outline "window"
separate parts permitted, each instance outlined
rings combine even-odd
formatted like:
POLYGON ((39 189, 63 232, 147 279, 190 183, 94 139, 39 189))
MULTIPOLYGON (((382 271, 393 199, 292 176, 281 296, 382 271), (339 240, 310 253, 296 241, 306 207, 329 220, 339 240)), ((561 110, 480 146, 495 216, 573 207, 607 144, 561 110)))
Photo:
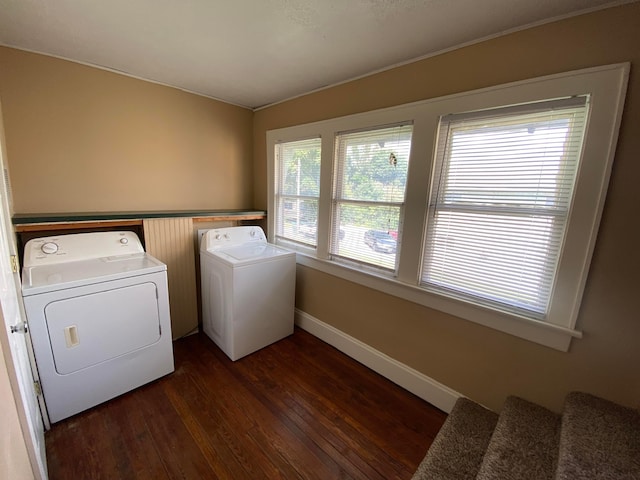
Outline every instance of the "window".
POLYGON ((320 155, 321 147, 320 138, 278 144, 276 147, 278 171, 277 194, 277 221, 276 234, 278 238, 289 240, 312 246, 316 246, 317 238, 318 202, 320 183, 320 155))
POLYGON ((430 290, 454 296, 463 300, 538 319, 546 318, 560 254, 564 239, 581 150, 587 110, 587 98, 583 96, 510 108, 447 116, 440 121, 439 143, 435 160, 433 185, 428 208, 427 232, 421 285, 430 290))
POLYGON ((577 319, 610 175, 628 80, 629 64, 618 64, 565 73, 267 132, 269 184, 269 240, 298 251, 298 263, 389 294, 565 352, 573 338, 581 337, 577 319))
POLYGON ((334 260, 346 259, 362 264, 395 271, 399 227, 403 209, 412 130, 412 125, 399 126, 339 134, 336 139, 336 165, 330 250, 334 260))

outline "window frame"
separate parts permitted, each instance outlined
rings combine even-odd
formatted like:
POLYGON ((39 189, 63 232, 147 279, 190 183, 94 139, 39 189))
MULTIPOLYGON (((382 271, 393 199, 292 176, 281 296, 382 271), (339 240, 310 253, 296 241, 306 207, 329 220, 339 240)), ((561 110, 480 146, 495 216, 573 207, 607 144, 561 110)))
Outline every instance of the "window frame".
MULTIPOLYGON (((435 247, 436 238, 443 242, 445 237, 436 237, 437 213, 442 213, 445 218, 448 213, 473 214, 475 221, 481 223, 490 217, 509 217, 507 223, 522 222, 531 217, 552 223, 547 241, 555 236, 557 248, 546 249, 545 265, 550 276, 541 273, 543 278, 551 280, 547 285, 552 294, 558 256, 562 250, 574 185, 582 154, 583 139, 590 108, 590 100, 586 95, 519 106, 478 111, 469 114, 453 115, 439 119, 438 148, 433 160, 434 182, 439 187, 432 190, 427 212, 432 228, 427 228, 425 243, 421 284, 427 290, 436 291, 479 305, 486 304, 495 309, 515 313, 528 310, 529 318, 558 323, 554 318, 567 312, 550 311, 550 304, 543 311, 543 303, 531 304, 531 310, 514 302, 513 291, 506 297, 483 295, 455 284, 460 278, 457 271, 451 270, 451 278, 454 283, 447 285, 435 280, 428 280, 428 257, 434 265, 438 263, 437 254, 427 246, 435 247), (510 202, 504 203, 485 195, 481 196, 487 203, 479 204, 467 198, 459 203, 455 199, 448 201, 438 196, 448 183, 450 178, 447 172, 450 158, 450 131, 463 131, 473 122, 477 122, 472 130, 477 133, 478 128, 485 129, 490 123, 493 133, 497 132, 500 124, 515 122, 519 125, 536 121, 534 116, 553 116, 557 118, 567 115, 569 123, 573 125, 569 133, 573 147, 563 152, 562 185, 567 194, 555 197, 556 201, 560 199, 567 200, 549 207, 545 204, 524 206, 510 202)), ((486 246, 489 251, 498 252, 489 245, 474 240, 473 247, 480 249, 486 246)), ((454 182, 466 174, 459 171, 451 176, 454 182)), ((458 229, 468 219, 452 220, 458 229)), ((461 261, 454 247, 449 258, 461 261)), ((520 168, 523 164, 519 158, 510 168, 520 168)), ((501 228, 507 224, 493 222, 494 227, 501 228)), ((466 263, 460 271, 464 271, 472 264, 466 263)), ((486 232, 491 232, 491 226, 485 223, 486 232)), ((537 235, 536 240, 544 241, 545 237, 537 235)), ((532 242, 532 237, 527 235, 526 243, 532 242)), ((434 277, 438 278, 437 269, 433 269, 434 277)), ((548 196, 550 184, 545 184, 546 190, 548 196)), ((500 250, 502 254, 509 255, 508 250, 500 250)), ((536 156, 534 162, 540 161, 542 157, 536 156)), ((523 244, 523 251, 531 251, 523 244)), ((518 237, 517 231, 510 241, 518 237)), ((491 283, 491 279, 485 277, 486 282, 491 283)), ((444 243, 439 243, 438 247, 444 247, 444 243)), ((442 227, 448 222, 443 219, 442 227)))
MULTIPOLYGON (((335 133, 334 169, 331 211, 332 215, 331 220, 332 230, 328 253, 330 260, 366 270, 385 272, 391 275, 396 276, 400 242, 397 242, 399 248, 394 254, 393 266, 389 267, 343 255, 333 251, 338 240, 335 230, 343 206, 360 207, 390 208, 398 210, 398 219, 397 234, 401 233, 406 193, 406 182, 402 194, 402 200, 394 201, 389 199, 383 200, 368 200, 345 197, 345 187, 347 183, 345 179, 346 158, 341 157, 341 140, 353 134, 365 134, 369 136, 375 136, 375 132, 396 129, 400 130, 410 128, 412 136, 413 128, 412 122, 400 122, 396 124, 382 125, 372 128, 353 130, 335 133)), ((410 164, 410 152, 407 152, 407 164, 410 164)), ((342 153, 346 155, 346 150, 342 153)))
MULTIPOLYGON (((279 204, 281 200, 284 202, 286 198, 296 201, 300 201, 311 200, 319 202, 319 194, 315 196, 296 194, 288 194, 282 193, 283 190, 282 165, 278 164, 274 179, 274 211, 280 214, 281 210, 279 204)), ((291 143, 306 142, 310 143, 316 140, 320 141, 320 152, 322 155, 321 144, 321 139, 316 137, 305 139, 299 139, 291 142, 279 142, 274 145, 274 153, 277 163, 282 153, 280 149, 286 145, 291 143)), ((277 224, 274 224, 274 235, 279 239, 285 240, 288 242, 299 243, 305 247, 315 250, 316 246, 312 243, 287 237, 278 235, 278 229, 277 224)), ((316 217, 316 226, 319 220, 316 217)), ((317 240, 317 230, 316 232, 316 242, 317 240)), ((275 220, 278 218, 274 216, 275 220)))
MULTIPOLYGON (((594 248, 609 181, 627 87, 630 64, 621 63, 541 77, 323 121, 267 131, 268 212, 274 212, 274 169, 275 143, 298 140, 315 136, 321 137, 322 147, 317 249, 307 249, 281 240, 276 243, 296 250, 298 263, 485 326, 562 351, 567 351, 573 338, 581 338, 582 332, 577 329, 576 322, 594 248), (419 286, 423 257, 424 236, 429 224, 427 215, 439 121, 445 115, 542 101, 589 94, 591 103, 582 156, 570 209, 566 235, 550 303, 564 313, 560 319, 541 321, 470 304, 441 294, 427 291, 419 286), (404 215, 400 222, 402 226, 396 276, 374 271, 365 271, 329 259, 329 242, 336 133, 344 131, 369 128, 410 121, 414 124, 406 191, 404 215)), ((268 218, 268 239, 274 243, 275 219, 271 214, 268 218)))

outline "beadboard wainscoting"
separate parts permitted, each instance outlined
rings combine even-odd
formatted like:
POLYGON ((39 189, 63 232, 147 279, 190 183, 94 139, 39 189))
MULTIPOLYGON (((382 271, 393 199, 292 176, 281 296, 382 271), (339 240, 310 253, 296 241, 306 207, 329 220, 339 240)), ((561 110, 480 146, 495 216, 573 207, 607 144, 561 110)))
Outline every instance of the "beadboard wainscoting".
POLYGON ((166 264, 167 268, 169 296, 173 340, 182 337, 198 328, 197 298, 196 289, 195 259, 193 244, 193 218, 156 218, 143 220, 144 233, 147 252, 166 264))

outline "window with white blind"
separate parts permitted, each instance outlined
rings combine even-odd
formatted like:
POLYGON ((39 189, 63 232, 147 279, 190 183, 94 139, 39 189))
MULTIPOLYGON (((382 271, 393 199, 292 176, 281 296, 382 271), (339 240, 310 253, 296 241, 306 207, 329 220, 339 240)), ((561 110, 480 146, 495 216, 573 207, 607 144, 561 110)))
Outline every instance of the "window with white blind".
POLYGON ((339 133, 336 138, 336 166, 330 248, 331 256, 337 260, 346 260, 395 272, 399 230, 403 210, 411 141, 412 125, 398 125, 390 127, 362 131, 339 133))
POLYGON ((629 64, 618 64, 559 74, 267 132, 269 185, 269 240, 297 251, 299 264, 467 320, 566 352, 572 339, 581 337, 578 312, 597 235, 613 161, 629 73, 629 64))
POLYGON ((316 247, 317 239, 318 203, 320 185, 321 142, 319 138, 279 143, 276 147, 277 178, 276 197, 277 212, 276 237, 316 247))
POLYGON ((581 151, 587 111, 587 96, 500 109, 448 116, 441 119, 438 146, 435 158, 434 179, 428 209, 427 231, 421 282, 423 287, 474 303, 537 319, 546 318, 565 233, 581 151))

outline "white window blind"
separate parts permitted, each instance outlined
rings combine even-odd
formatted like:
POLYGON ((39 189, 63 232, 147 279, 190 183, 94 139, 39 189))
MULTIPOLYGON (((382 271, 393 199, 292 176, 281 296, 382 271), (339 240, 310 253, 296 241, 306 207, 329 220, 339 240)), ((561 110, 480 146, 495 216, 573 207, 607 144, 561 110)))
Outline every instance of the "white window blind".
POLYGON ((363 131, 340 133, 336 139, 336 168, 332 217, 330 252, 333 259, 349 261, 395 271, 399 241, 398 237, 403 210, 413 126, 404 124, 363 131))
POLYGON ((276 237, 316 247, 317 241, 317 230, 318 204, 320 185, 321 138, 310 139, 276 144, 276 163, 277 167, 276 198, 277 217, 276 228, 276 237))
POLYGON ((453 115, 441 118, 432 189, 430 195, 421 284, 424 288, 477 304, 532 318, 545 319, 563 243, 582 146, 587 110, 587 98, 583 96, 467 114, 453 115))

